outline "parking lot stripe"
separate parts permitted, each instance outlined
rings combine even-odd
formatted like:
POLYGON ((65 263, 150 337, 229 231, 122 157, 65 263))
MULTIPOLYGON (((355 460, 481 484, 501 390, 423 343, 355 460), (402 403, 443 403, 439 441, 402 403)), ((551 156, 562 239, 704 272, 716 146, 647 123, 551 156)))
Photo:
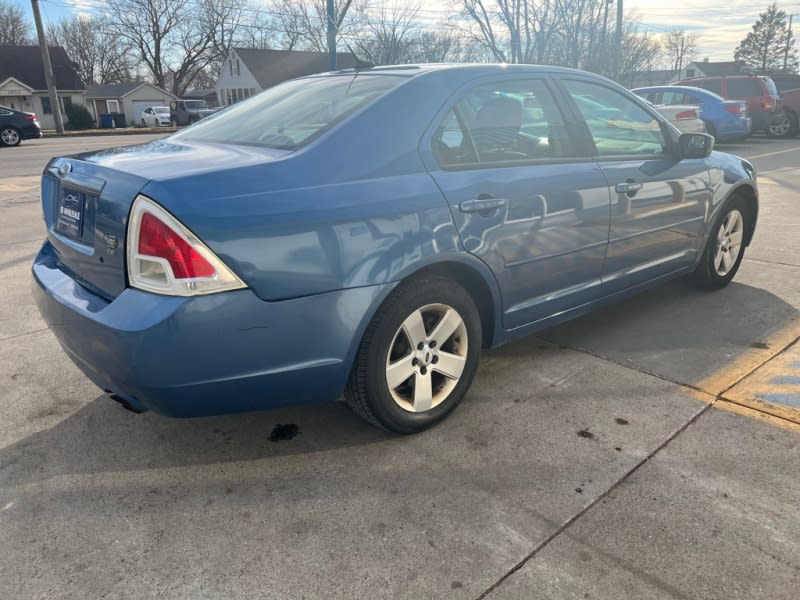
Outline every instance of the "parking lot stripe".
POLYGON ((795 148, 792 148, 784 150, 751 156, 745 157, 749 160, 779 155, 800 150, 800 146, 795 148))
POLYGON ((795 423, 800 424, 800 359, 800 342, 793 345, 724 393, 724 399, 761 411, 795 423))
MULTIPOLYGON (((716 397, 731 388, 795 343, 800 337, 800 318, 793 318, 780 328, 768 335, 765 339, 755 340, 752 346, 748 348, 730 363, 708 376, 697 382, 694 387, 706 393, 716 397)), ((800 362, 796 355, 791 362, 800 362)), ((774 374, 776 376, 786 374, 782 372, 774 374)))

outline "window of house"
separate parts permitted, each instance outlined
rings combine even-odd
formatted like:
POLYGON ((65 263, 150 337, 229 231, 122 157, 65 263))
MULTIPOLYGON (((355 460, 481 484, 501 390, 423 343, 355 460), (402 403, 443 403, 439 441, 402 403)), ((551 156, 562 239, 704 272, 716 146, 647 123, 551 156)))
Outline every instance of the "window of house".
POLYGON ((229 61, 230 65, 230 75, 236 77, 240 76, 240 64, 238 59, 232 59, 229 61))
POLYGON ((118 113, 120 112, 119 108, 119 104, 118 100, 108 100, 107 103, 107 108, 109 113, 118 113))
POLYGON ((695 77, 696 75, 696 70, 693 68, 687 68, 686 72, 686 76, 689 78, 695 77))
MULTIPOLYGON (((72 96, 59 96, 59 103, 62 114, 63 113, 72 106, 72 96)), ((43 114, 52 114, 52 108, 49 96, 42 96, 41 99, 42 106, 42 110, 43 114)))

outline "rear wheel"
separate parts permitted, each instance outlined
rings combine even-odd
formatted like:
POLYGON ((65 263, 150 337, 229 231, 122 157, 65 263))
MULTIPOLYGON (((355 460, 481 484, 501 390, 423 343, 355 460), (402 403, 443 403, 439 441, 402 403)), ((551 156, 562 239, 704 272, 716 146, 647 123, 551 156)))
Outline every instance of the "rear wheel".
POLYGON ((0 130, 0 144, 8 146, 17 146, 21 141, 21 134, 16 128, 8 126, 0 130))
POLYGON ((706 128, 706 132, 714 137, 716 142, 716 140, 717 134, 716 129, 713 123, 709 121, 705 120, 704 119, 704 123, 706 128))
POLYGON ((695 282, 702 287, 709 289, 717 289, 725 286, 731 281, 737 272, 743 258, 745 247, 745 236, 750 224, 750 213, 746 201, 740 196, 735 196, 723 208, 710 236, 702 257, 693 275, 695 282))
POLYGON ((783 138, 788 137, 796 132, 796 118, 793 118, 792 114, 787 112, 781 117, 768 125, 765 131, 767 136, 773 138, 783 138))
POLYGON ((141 122, 142 127, 147 127, 147 126, 146 122, 144 118, 143 119, 142 117, 141 122))
POLYGON ((365 333, 345 394, 347 402, 355 412, 373 424, 393 432, 405 434, 421 431, 441 421, 455 408, 471 385, 478 364, 482 334, 479 314, 468 292, 453 280, 436 276, 429 276, 403 283, 379 309, 365 333))

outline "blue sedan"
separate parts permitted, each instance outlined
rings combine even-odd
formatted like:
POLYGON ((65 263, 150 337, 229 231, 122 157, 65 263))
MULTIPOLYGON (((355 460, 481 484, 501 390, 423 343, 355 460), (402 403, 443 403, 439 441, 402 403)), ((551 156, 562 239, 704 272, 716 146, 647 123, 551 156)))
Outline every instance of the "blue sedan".
POLYGON ((701 88, 686 86, 654 86, 634 89, 633 92, 656 105, 690 105, 699 106, 701 110, 701 118, 705 122, 707 132, 715 137, 717 141, 732 141, 744 139, 751 134, 752 124, 751 118, 748 113, 747 102, 739 100, 727 100, 715 93, 701 88))
POLYGON ((721 288, 733 279, 753 234, 759 207, 753 165, 738 157, 713 151, 713 138, 705 134, 680 134, 641 99, 606 79, 578 71, 548 67, 475 65, 386 67, 321 74, 283 83, 160 141, 145 145, 53 159, 42 176, 42 202, 47 238, 33 265, 35 297, 42 315, 68 355, 90 379, 125 407, 184 418, 345 398, 356 412, 377 426, 400 433, 417 432, 445 418, 469 390, 482 348, 497 346, 673 278, 688 275, 705 288, 721 288))

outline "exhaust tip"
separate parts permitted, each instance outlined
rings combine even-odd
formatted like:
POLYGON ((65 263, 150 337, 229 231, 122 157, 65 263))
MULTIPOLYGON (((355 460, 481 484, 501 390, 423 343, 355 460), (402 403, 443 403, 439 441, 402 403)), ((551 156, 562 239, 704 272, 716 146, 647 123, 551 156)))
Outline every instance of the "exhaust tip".
POLYGON ((105 390, 109 398, 122 405, 123 408, 137 414, 146 413, 148 409, 142 405, 134 398, 130 396, 124 396, 120 394, 112 392, 111 390, 105 390))

